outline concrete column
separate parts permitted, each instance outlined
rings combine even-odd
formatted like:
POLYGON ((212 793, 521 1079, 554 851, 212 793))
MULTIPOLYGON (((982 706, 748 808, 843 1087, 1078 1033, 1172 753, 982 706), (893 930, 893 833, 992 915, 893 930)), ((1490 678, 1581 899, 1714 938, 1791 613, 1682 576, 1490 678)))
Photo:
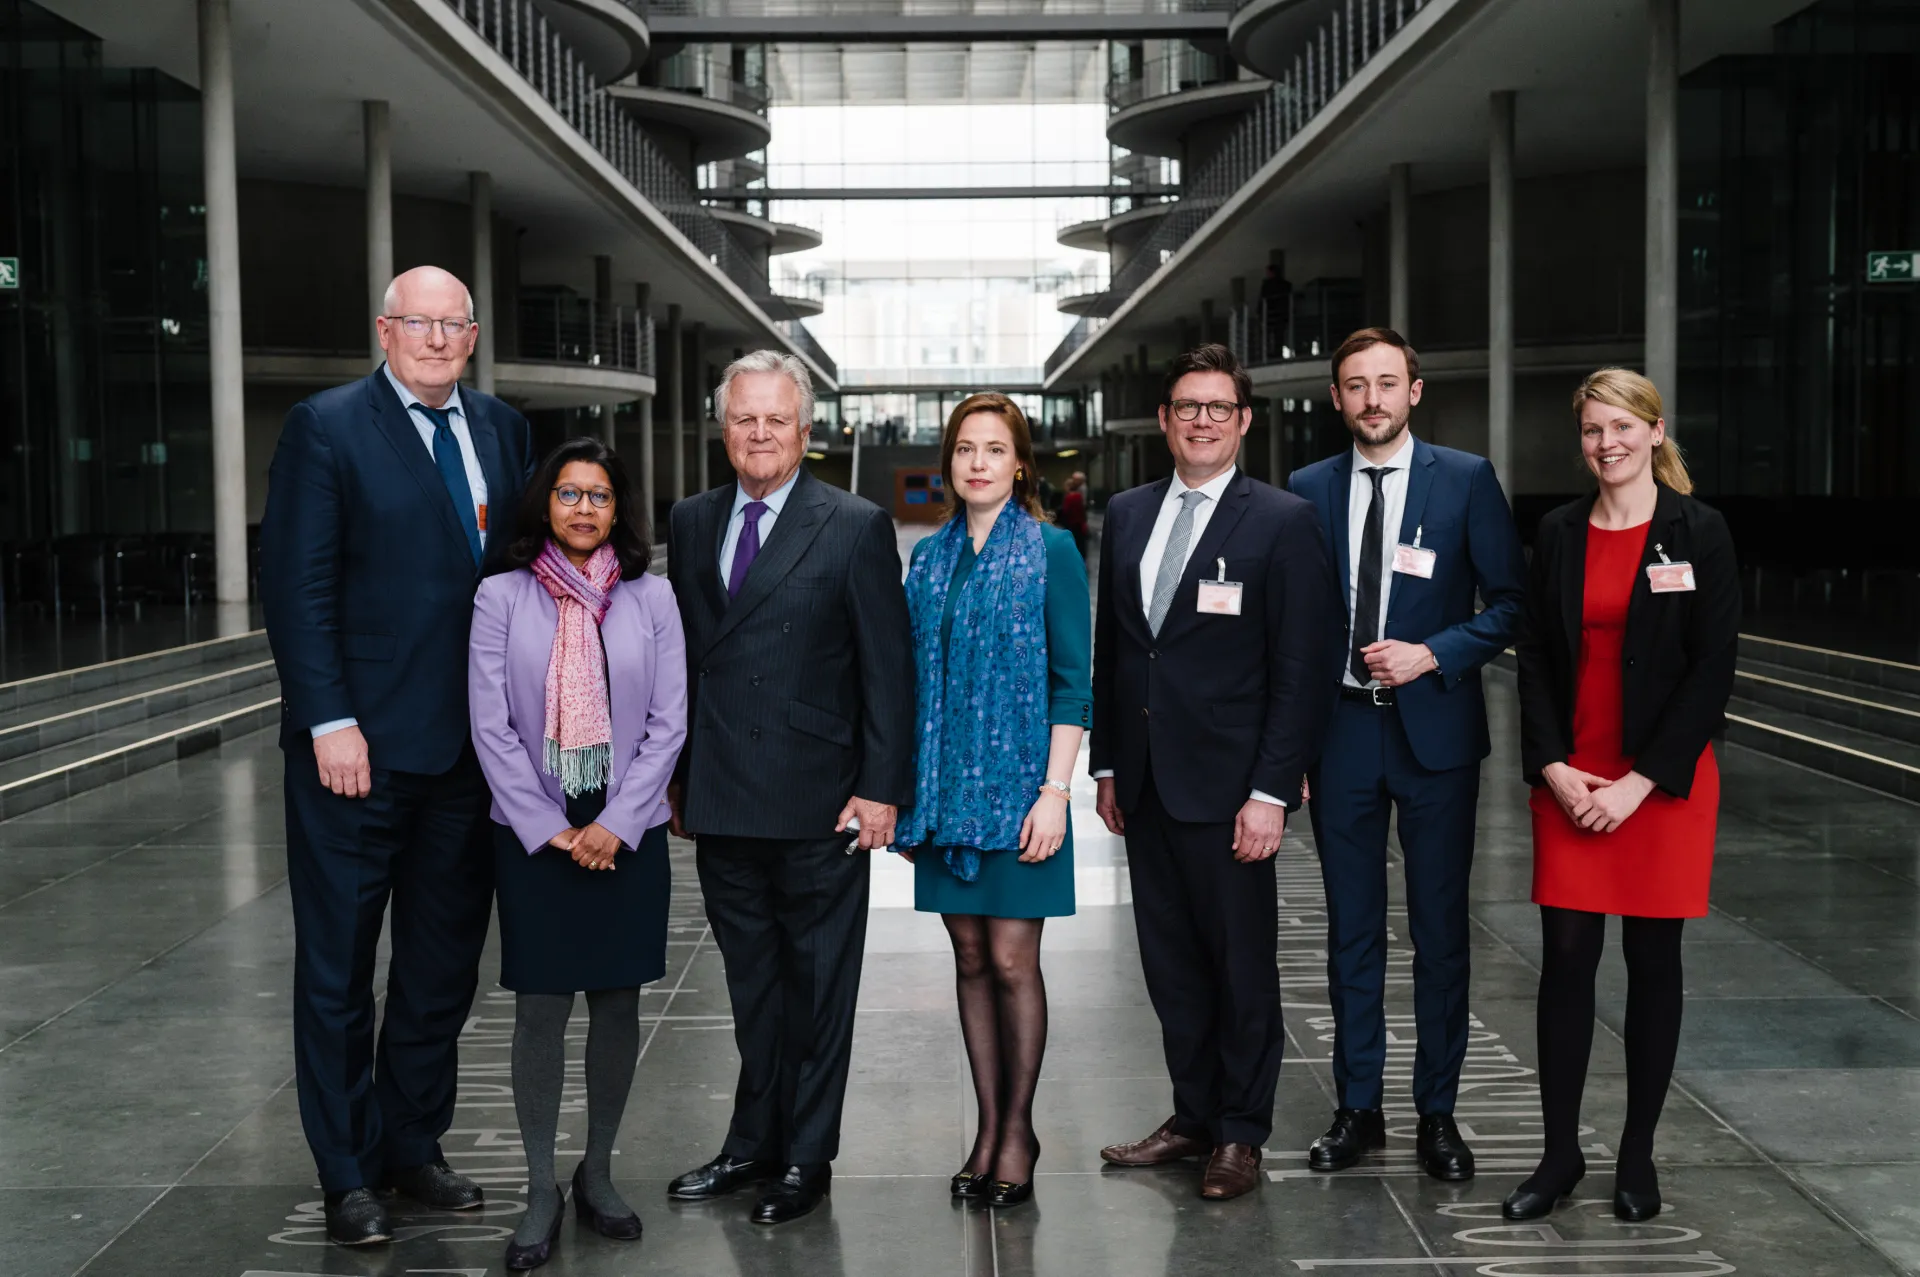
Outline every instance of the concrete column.
POLYGON ((672 496, 676 502, 688 496, 685 448, 685 362, 681 306, 677 303, 668 305, 667 356, 661 369, 662 397, 667 406, 673 481, 672 496))
POLYGON ((706 389, 706 367, 704 359, 705 339, 705 326, 701 324, 691 325, 689 360, 692 366, 688 379, 688 410, 694 414, 696 419, 698 491, 705 491, 712 486, 710 470, 710 432, 709 414, 702 405, 706 389))
POLYGON ((607 255, 596 255, 594 259, 595 299, 593 344, 603 364, 611 365, 614 361, 614 352, 617 348, 617 334, 613 314, 612 285, 612 258, 607 255))
MULTIPOLYGON (((370 100, 363 103, 363 129, 365 148, 365 175, 368 273, 372 315, 383 314, 384 291, 394 276, 391 135, 389 103, 370 100)), ((384 357, 375 336, 372 357, 376 368, 384 357)))
POLYGON ((1268 461, 1267 481, 1278 488, 1284 482, 1283 465, 1283 425, 1284 417, 1283 408, 1284 400, 1276 398, 1270 400, 1269 414, 1268 461))
POLYGON ((1511 91, 1497 91, 1490 96, 1489 203, 1488 457, 1498 478, 1510 493, 1513 489, 1512 458, 1513 398, 1514 379, 1513 280, 1514 122, 1515 94, 1511 91))
POLYGON ((1410 164, 1396 162, 1389 171, 1389 326, 1404 337, 1408 336, 1410 324, 1410 217, 1411 187, 1410 164))
POLYGON ((230 0, 198 0, 198 19, 209 328, 211 434, 217 602, 245 605, 249 595, 247 536, 243 356, 230 0))
POLYGON ((469 284, 473 300, 478 335, 473 366, 473 378, 476 389, 487 394, 494 393, 497 340, 494 330, 494 288, 492 220, 493 186, 490 173, 475 171, 470 174, 470 209, 473 264, 469 284))
MULTIPOLYGON (((653 429, 653 396, 642 396, 637 406, 638 449, 636 479, 650 529, 653 520, 657 490, 653 429)), ((643 282, 635 286, 635 306, 640 338, 644 339, 645 324, 650 314, 650 285, 643 282)), ((656 357, 651 371, 656 380, 656 395, 659 387, 659 367, 656 357)))
POLYGON ((1677 54, 1679 0, 1648 0, 1645 277, 1645 373, 1661 391, 1669 423, 1674 419, 1677 388, 1678 269, 1677 54))

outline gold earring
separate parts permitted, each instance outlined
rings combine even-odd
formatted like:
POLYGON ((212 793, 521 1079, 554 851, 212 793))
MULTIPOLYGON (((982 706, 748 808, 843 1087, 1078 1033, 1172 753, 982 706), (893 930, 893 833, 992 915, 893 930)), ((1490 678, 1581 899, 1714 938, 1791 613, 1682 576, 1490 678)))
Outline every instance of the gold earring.
POLYGON ((1017 481, 1024 480, 1025 476, 1025 472, 1023 468, 1017 468, 1015 477, 1017 481))

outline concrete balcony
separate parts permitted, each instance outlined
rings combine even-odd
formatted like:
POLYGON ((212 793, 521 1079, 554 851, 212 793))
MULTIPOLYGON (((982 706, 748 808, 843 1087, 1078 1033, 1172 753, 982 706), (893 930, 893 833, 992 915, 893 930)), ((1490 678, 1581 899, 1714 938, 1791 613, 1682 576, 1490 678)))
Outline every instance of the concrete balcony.
POLYGON ((1308 37, 1320 27, 1334 10, 1342 6, 1343 0, 1244 0, 1235 11, 1229 26, 1228 43, 1230 54, 1236 62, 1270 78, 1281 78, 1291 68, 1295 57, 1300 54, 1308 37))
POLYGON ((1132 104, 1120 107, 1108 120, 1107 135, 1111 143, 1140 154, 1178 158, 1188 155, 1188 136, 1204 126, 1235 120, 1260 101, 1271 85, 1265 79, 1235 79, 1158 91, 1137 81, 1139 96, 1132 104))
POLYGON ((651 34, 641 15, 639 0, 539 0, 535 0, 535 7, 573 50, 598 81, 605 83, 631 75, 646 63, 651 50, 651 34))
POLYGON ((1083 317, 1103 318, 1110 314, 1116 301, 1105 280, 1077 278, 1068 282, 1057 296, 1056 309, 1062 313, 1083 317))
POLYGON ((688 166, 739 159, 764 148, 773 136, 766 114, 770 93, 765 85, 740 77, 729 60, 702 47, 687 47, 644 68, 636 83, 611 85, 607 90, 626 112, 652 130, 681 135, 687 143, 688 166))
POLYGON ((825 239, 819 231, 799 224, 775 221, 744 210, 716 205, 709 208, 713 216, 732 229, 744 244, 762 249, 772 257, 821 247, 825 239))

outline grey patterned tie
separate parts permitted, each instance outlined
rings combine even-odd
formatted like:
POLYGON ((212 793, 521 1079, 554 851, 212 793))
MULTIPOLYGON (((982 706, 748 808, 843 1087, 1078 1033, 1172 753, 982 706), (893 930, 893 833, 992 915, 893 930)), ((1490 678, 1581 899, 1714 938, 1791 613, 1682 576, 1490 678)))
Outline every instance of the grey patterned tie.
POLYGON ((1181 495, 1182 507, 1175 518, 1160 564, 1151 599, 1148 617, 1150 632, 1157 636, 1170 610, 1172 600, 1184 571, 1196 510, 1209 497, 1199 490, 1186 490, 1181 495))

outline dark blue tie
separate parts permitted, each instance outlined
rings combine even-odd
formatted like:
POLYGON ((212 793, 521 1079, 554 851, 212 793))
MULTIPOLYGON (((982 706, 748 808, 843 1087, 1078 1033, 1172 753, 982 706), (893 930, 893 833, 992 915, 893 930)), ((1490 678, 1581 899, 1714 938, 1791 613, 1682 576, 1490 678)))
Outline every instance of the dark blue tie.
POLYGON ((426 415, 434 424, 432 451, 436 466, 452 500, 456 515, 464 530, 475 565, 480 565, 483 555, 475 507, 458 440, 451 430, 449 409, 437 409, 417 402, 411 406, 426 415))

